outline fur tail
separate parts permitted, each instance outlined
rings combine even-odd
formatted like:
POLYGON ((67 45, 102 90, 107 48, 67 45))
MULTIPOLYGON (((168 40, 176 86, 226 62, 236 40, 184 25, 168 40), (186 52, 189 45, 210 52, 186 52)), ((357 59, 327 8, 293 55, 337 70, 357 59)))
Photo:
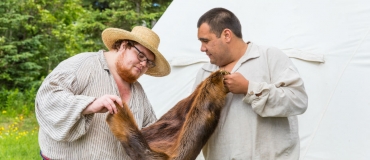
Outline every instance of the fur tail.
POLYGON ((138 160, 166 160, 170 158, 165 153, 153 151, 149 146, 147 142, 142 134, 139 130, 133 115, 131 111, 124 102, 123 107, 122 107, 115 103, 116 107, 117 107, 118 113, 114 114, 109 114, 107 117, 107 122, 112 132, 118 139, 121 143, 126 152, 131 159, 138 160))

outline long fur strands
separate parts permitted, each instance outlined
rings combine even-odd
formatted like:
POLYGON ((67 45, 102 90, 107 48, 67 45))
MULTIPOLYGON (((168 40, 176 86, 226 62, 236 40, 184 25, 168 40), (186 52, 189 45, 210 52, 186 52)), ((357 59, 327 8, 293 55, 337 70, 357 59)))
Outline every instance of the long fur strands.
POLYGON ((125 103, 122 108, 116 104, 119 113, 107 115, 107 122, 112 132, 121 143, 127 154, 134 160, 194 160, 198 155, 205 144, 216 128, 218 123, 221 111, 225 103, 226 94, 230 91, 224 85, 223 76, 230 73, 226 71, 218 70, 212 74, 198 85, 192 94, 180 101, 157 121, 153 124, 140 130, 138 128, 133 115, 125 103))

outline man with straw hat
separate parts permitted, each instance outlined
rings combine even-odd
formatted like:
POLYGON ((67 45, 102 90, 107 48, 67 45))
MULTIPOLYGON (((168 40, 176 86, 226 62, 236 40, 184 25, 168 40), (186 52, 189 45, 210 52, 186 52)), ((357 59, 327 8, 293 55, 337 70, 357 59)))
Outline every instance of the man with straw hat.
POLYGON ((140 129, 156 121, 156 117, 149 101, 142 87, 137 79, 144 74, 158 77, 167 76, 170 72, 170 67, 168 62, 158 50, 160 40, 157 34, 146 27, 138 26, 133 28, 131 32, 116 28, 109 28, 103 31, 102 38, 105 45, 110 51, 87 52, 76 55, 60 63, 45 79, 39 89, 36 98, 35 104, 36 116, 40 127, 39 132, 39 143, 41 151, 40 154, 45 159, 128 159, 120 143, 111 132, 106 122, 106 118, 107 114, 113 114, 117 112, 115 102, 122 106, 122 102, 128 104, 140 129))

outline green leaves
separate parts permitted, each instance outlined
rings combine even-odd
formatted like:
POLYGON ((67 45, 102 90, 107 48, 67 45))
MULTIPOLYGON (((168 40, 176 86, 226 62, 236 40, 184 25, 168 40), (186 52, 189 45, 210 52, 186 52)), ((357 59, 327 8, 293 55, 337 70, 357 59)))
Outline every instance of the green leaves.
POLYGON ((39 84, 42 78, 46 76, 63 60, 78 53, 97 51, 101 49, 106 49, 101 39, 101 33, 105 28, 112 27, 120 28, 130 30, 137 25, 145 25, 151 29, 157 19, 158 20, 172 0, 157 0, 155 4, 150 0, 44 0, 1 0, 0 5, 0 87, 9 89, 16 88, 23 90, 39 84))

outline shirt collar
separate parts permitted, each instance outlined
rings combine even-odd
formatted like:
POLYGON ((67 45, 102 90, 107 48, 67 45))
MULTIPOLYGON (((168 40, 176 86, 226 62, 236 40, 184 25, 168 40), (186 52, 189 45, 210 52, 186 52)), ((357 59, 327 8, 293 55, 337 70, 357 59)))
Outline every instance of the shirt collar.
MULTIPOLYGON (((247 41, 248 47, 245 53, 239 60, 235 65, 232 70, 231 73, 234 73, 241 65, 242 64, 246 62, 251 59, 258 58, 260 55, 257 48, 253 43, 248 41, 248 43, 247 41)), ((219 66, 217 66, 213 64, 207 63, 209 64, 205 64, 202 68, 207 71, 212 72, 216 71, 216 70, 220 69, 219 66)))
POLYGON ((100 50, 98 51, 99 55, 99 59, 100 63, 101 64, 103 69, 107 71, 109 71, 109 69, 107 61, 104 55, 104 50, 100 50))

